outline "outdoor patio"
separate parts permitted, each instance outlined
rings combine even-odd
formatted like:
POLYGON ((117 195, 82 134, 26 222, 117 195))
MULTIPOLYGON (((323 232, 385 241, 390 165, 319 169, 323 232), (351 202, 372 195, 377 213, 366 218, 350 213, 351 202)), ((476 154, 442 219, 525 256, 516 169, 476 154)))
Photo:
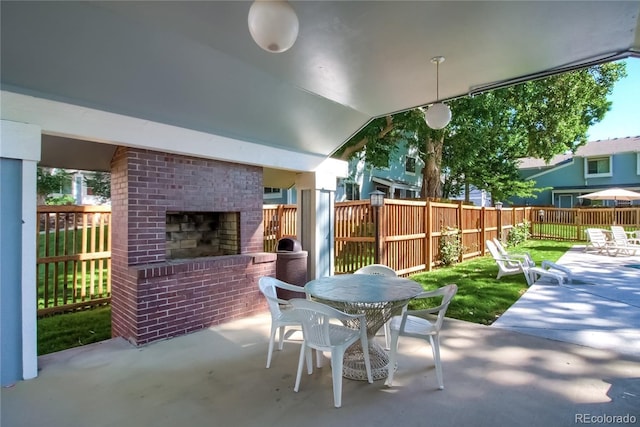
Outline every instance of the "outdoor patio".
POLYGON ((558 286, 548 280, 541 280, 529 288, 526 293, 497 320, 492 326, 560 341, 569 342, 595 348, 613 350, 618 353, 640 358, 640 256, 609 256, 602 254, 584 252, 584 245, 576 245, 559 259, 558 263, 570 269, 574 274, 574 283, 558 286))
MULTIPOLYGON (((176 338, 135 348, 121 338, 41 357, 39 377, 2 390, 1 425, 15 427, 41 425, 66 427, 81 426, 209 426, 213 425, 264 426, 402 425, 407 426, 565 426, 598 421, 597 416, 626 417, 626 424, 613 418, 601 420, 605 425, 630 425, 629 419, 640 420, 640 356, 623 355, 614 349, 597 349, 495 327, 484 326, 448 319, 441 339, 445 386, 443 392, 437 389, 430 349, 421 342, 408 339, 400 342, 399 368, 392 388, 387 388, 381 380, 371 384, 344 379, 343 408, 333 408, 329 362, 310 377, 303 376, 300 392, 294 394, 293 389, 299 346, 288 342, 282 352, 275 352, 271 369, 265 369, 270 319, 266 313, 176 338)), ((596 271, 627 271, 619 267, 638 257, 602 257, 601 264, 586 270, 594 281, 596 271)), ((554 289, 545 285, 537 285, 539 289, 554 289)))

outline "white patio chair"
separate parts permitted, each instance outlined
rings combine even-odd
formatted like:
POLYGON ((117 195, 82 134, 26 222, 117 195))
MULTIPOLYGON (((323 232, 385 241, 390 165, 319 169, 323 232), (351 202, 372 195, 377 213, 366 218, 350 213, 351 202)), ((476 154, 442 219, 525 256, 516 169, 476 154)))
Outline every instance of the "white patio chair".
POLYGON ((495 238, 492 240, 502 257, 506 257, 520 259, 524 266, 534 267, 536 265, 529 253, 516 253, 508 252, 502 244, 499 239, 495 238))
POLYGON ((259 280, 259 289, 265 297, 271 314, 271 328, 266 368, 270 367, 275 339, 276 332, 279 331, 279 338, 278 351, 283 349, 284 339, 301 330, 301 323, 292 307, 287 300, 280 299, 277 295, 277 289, 299 292, 304 290, 299 286, 292 285, 272 277, 263 276, 259 280), (295 327, 295 329, 290 329, 285 333, 286 327, 295 327))
POLYGON ((444 389, 442 368, 440 356, 440 333, 446 312, 451 301, 457 292, 458 288, 456 284, 450 284, 436 290, 423 292, 413 300, 427 298, 442 297, 440 305, 431 308, 405 311, 403 315, 393 317, 390 328, 391 334, 391 350, 389 355, 388 376, 385 384, 390 387, 392 386, 396 364, 398 345, 398 340, 400 336, 417 338, 429 341, 431 345, 439 389, 444 389))
POLYGON ((627 233, 622 226, 617 226, 611 225, 611 231, 614 244, 618 251, 618 253, 629 255, 635 255, 640 249, 640 245, 633 243, 633 240, 628 238, 627 233))
POLYGON ((373 382, 369 354, 364 314, 348 314, 321 303, 302 299, 293 299, 289 301, 295 309, 302 323, 303 337, 303 343, 301 347, 294 391, 298 393, 302 373, 303 365, 306 357, 308 375, 312 374, 313 369, 311 349, 315 349, 318 352, 331 352, 331 364, 333 384, 334 403, 335 407, 341 407, 343 364, 344 355, 347 348, 359 340, 362 347, 367 375, 369 384, 373 382), (359 329, 352 329, 339 323, 346 322, 359 322, 359 329))
MULTIPOLYGON (((394 270, 387 266, 382 264, 372 264, 363 267, 355 271, 354 274, 363 274, 382 275, 392 277, 397 277, 397 273, 394 270)), ((386 322, 383 328, 385 336, 385 349, 390 349, 390 343, 389 322, 386 322)))
POLYGON ((605 253, 610 254, 611 251, 617 252, 612 243, 608 241, 606 236, 603 230, 595 228, 587 228, 585 231, 587 235, 587 243, 585 247, 585 252, 594 251, 597 253, 605 253))
POLYGON ((523 264, 521 260, 516 259, 509 256, 503 256, 499 251, 495 244, 491 240, 487 240, 486 243, 487 248, 494 259, 498 267, 498 273, 496 279, 499 279, 504 276, 511 275, 519 274, 524 272, 523 268, 523 264))

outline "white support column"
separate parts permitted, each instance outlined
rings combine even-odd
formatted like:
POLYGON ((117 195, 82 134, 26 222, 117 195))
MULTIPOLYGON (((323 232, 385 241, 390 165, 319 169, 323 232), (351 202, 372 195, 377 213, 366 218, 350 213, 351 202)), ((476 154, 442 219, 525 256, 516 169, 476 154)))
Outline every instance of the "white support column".
POLYGON ((3 184, 17 186, 21 188, 14 188, 15 192, 20 195, 21 204, 15 208, 19 210, 21 218, 20 242, 13 242, 14 246, 20 244, 21 250, 15 262, 20 264, 6 267, 18 268, 20 272, 19 283, 14 286, 20 286, 20 291, 14 295, 19 295, 20 301, 15 301, 16 309, 20 311, 20 324, 12 326, 17 329, 16 333, 21 335, 21 348, 9 350, 0 342, 1 351, 12 351, 16 353, 10 356, 21 360, 22 370, 21 375, 22 379, 29 379, 37 376, 37 293, 36 262, 37 252, 36 244, 37 216, 37 163, 40 159, 41 147, 41 128, 35 125, 2 120, 0 124, 0 159, 21 160, 21 173, 14 183, 3 184))
MULTIPOLYGON (((35 236, 37 229, 37 161, 24 159, 23 163, 22 180, 23 187, 22 210, 23 219, 22 230, 22 339, 23 380, 35 378, 38 372, 37 353, 37 272, 35 267, 37 262, 37 240, 35 236)), ((37 142, 37 152, 39 158, 41 138, 38 127, 37 142)))
POLYGON ((348 166, 347 162, 334 159, 328 159, 313 172, 299 174, 296 180, 298 212, 297 220, 298 224, 298 238, 301 242, 303 249, 308 251, 309 255, 308 280, 334 274, 334 248, 335 234, 334 230, 335 212, 335 194, 338 178, 346 177, 348 173, 348 166))

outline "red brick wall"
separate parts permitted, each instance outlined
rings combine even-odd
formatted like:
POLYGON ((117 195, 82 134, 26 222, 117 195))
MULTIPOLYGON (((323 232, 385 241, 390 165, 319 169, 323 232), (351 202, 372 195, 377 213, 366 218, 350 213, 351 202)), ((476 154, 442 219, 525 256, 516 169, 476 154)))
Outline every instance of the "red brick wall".
POLYGON ((275 275, 275 254, 262 253, 263 242, 262 223, 262 169, 257 167, 122 147, 117 150, 112 163, 112 334, 139 344, 186 333, 228 320, 253 314, 266 308, 257 287, 257 280, 261 275, 275 275), (177 211, 195 211, 240 212, 240 255, 166 262, 166 210, 177 211))

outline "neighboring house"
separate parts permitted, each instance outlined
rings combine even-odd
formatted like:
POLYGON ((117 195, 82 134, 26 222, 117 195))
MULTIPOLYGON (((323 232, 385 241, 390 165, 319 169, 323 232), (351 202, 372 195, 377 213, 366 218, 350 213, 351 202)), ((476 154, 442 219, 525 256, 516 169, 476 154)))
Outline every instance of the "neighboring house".
MULTIPOLYGON (((423 163, 417 152, 402 144, 392 155, 389 167, 380 169, 368 167, 362 157, 356 157, 349 161, 349 177, 338 179, 336 194, 336 201, 358 200, 369 199, 369 194, 376 190, 384 192, 386 198, 419 198, 421 192, 423 163)), ((264 187, 263 204, 296 204, 296 192, 294 188, 286 189, 264 187)))
POLYGON ((99 196, 97 196, 93 193, 93 189, 86 184, 85 178, 89 172, 78 170, 73 173, 72 193, 77 205, 109 205, 111 200, 105 200, 99 196))
MULTIPOLYGON (((521 159, 520 168, 521 176, 527 180, 534 180, 537 188, 547 188, 534 198, 512 198, 508 202, 515 205, 551 206, 562 208, 596 205, 613 206, 615 201, 594 201, 586 199, 579 199, 578 196, 611 187, 619 187, 640 192, 640 136, 592 141, 579 148, 575 154, 567 153, 555 156, 547 163, 542 159, 528 158, 521 159)), ((631 203, 618 201, 617 206, 629 205, 631 203)), ((640 201, 633 201, 632 205, 640 205, 640 201)))
POLYGON ((294 187, 287 189, 276 188, 268 187, 264 187, 263 204, 296 204, 297 200, 296 193, 297 193, 294 187))
MULTIPOLYGON (((491 194, 485 190, 481 190, 477 188, 472 186, 469 192, 469 200, 473 205, 481 207, 486 207, 492 205, 491 194)), ((465 200, 465 196, 463 192, 463 194, 450 198, 453 200, 465 200)))
MULTIPOLYGON (((417 152, 405 143, 400 145, 392 155, 389 168, 372 168, 367 165, 362 157, 355 157, 349 161, 349 177, 338 179, 336 194, 336 201, 360 200, 369 199, 370 193, 376 190, 384 192, 386 198, 398 199, 419 198, 421 194, 422 180, 422 174, 424 163, 417 152)), ((264 187, 264 204, 296 204, 296 192, 292 189, 283 189, 264 187)), ((490 206, 490 195, 485 191, 474 188, 470 189, 470 201, 477 206, 490 206)), ((464 193, 456 197, 451 198, 455 200, 464 200, 464 193)))
POLYGON ((368 167, 362 158, 354 158, 349 163, 349 178, 338 179, 338 187, 336 193, 336 201, 368 199, 370 193, 376 190, 384 192, 386 198, 416 198, 420 197, 422 182, 422 171, 424 164, 416 151, 405 143, 400 145, 391 155, 390 164, 388 168, 379 169, 368 167))
POLYGON ((104 200, 100 197, 93 194, 92 188, 87 186, 84 178, 91 172, 79 170, 66 170, 69 175, 69 179, 64 182, 61 187, 59 192, 47 194, 48 197, 60 198, 66 196, 73 198, 73 204, 78 205, 97 205, 110 204, 109 200, 104 200))

